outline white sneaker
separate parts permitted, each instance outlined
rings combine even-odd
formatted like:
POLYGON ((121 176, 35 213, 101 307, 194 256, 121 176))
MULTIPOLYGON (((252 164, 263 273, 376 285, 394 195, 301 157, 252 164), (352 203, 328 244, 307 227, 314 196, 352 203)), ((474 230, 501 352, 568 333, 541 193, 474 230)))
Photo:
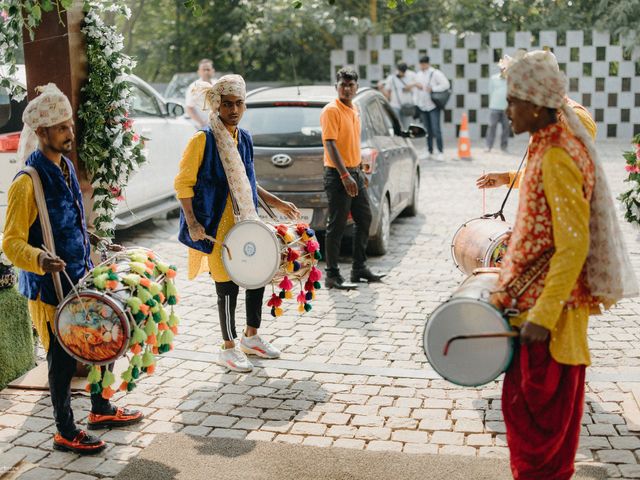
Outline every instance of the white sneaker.
POLYGON ((444 161, 445 159, 444 154, 441 152, 440 152, 434 157, 436 161, 444 161))
POLYGON ((251 355, 256 355, 263 358, 272 359, 280 358, 281 352, 269 342, 263 339, 258 334, 247 338, 244 334, 240 342, 240 349, 245 353, 251 355))
POLYGON ((236 372, 250 372, 253 368, 252 364, 244 353, 237 348, 229 348, 227 349, 221 348, 218 357, 218 364, 236 372))

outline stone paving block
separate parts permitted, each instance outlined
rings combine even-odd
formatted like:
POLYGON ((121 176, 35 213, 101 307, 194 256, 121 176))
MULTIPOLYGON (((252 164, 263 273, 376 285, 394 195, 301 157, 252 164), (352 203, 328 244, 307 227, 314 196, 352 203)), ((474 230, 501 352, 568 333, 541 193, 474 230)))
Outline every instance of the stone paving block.
POLYGON ((269 398, 254 398, 249 402, 248 407, 264 409, 274 409, 280 406, 283 402, 282 400, 269 398))
POLYGON ((593 414, 592 416, 595 423, 616 425, 625 424, 624 418, 617 414, 593 414))
POLYGON ((272 431, 280 433, 284 433, 289 431, 293 424, 293 422, 285 421, 268 421, 259 428, 262 430, 272 431))
POLYGON ((365 395, 344 394, 338 393, 340 394, 335 394, 332 398, 332 402, 338 402, 347 404, 352 405, 361 405, 366 403, 369 397, 365 395))
POLYGON ((326 447, 331 446, 333 442, 333 438, 330 437, 314 436, 304 438, 303 445, 321 447, 326 447))
MULTIPOLYGON (((64 471, 56 469, 52 469, 46 468, 36 467, 20 475, 20 480, 57 480, 61 478, 65 473, 64 471)), ((2 471, 0 468, 0 472, 2 471)))
POLYGON ((10 414, 0 414, 0 427, 7 427, 34 432, 41 431, 53 424, 53 420, 49 419, 34 417, 29 417, 24 415, 10 414))
POLYGON ((326 424, 333 425, 346 425, 351 417, 350 415, 342 413, 334 413, 330 412, 324 414, 319 421, 326 424))
POLYGON ((183 426, 180 424, 168 422, 157 421, 151 423, 144 427, 142 431, 145 433, 152 433, 156 434, 167 433, 174 433, 179 431, 183 426))
POLYGON ((213 429, 209 427, 189 425, 184 428, 180 432, 186 435, 199 436, 203 437, 208 435, 213 429))
POLYGON ((418 420, 410 418, 405 418, 389 417, 385 423, 385 427, 393 429, 415 430, 418 425, 418 420))
POLYGON ((354 426, 378 427, 382 427, 384 425, 385 419, 384 417, 376 416, 369 416, 355 415, 351 420, 350 424, 354 426))
POLYGON ((139 447, 144 448, 150 445, 152 441, 156 438, 156 434, 142 434, 142 435, 136 438, 131 444, 131 446, 139 447))
POLYGON ((605 424, 594 424, 589 426, 588 424, 587 429, 590 435, 599 436, 612 436, 617 435, 617 431, 613 425, 605 424))
POLYGON ((56 469, 61 469, 70 463, 78 458, 78 456, 74 454, 69 452, 65 452, 53 451, 48 455, 37 463, 40 467, 56 469))
POLYGON ((443 409, 414 409, 411 413, 412 417, 420 420, 422 419, 443 420, 448 417, 448 411, 443 409))
POLYGON ((105 462, 105 458, 98 456, 84 456, 86 457, 81 457, 66 466, 65 469, 69 471, 73 471, 90 474, 90 473, 98 471, 98 468, 105 462))
POLYGON ((373 405, 349 405, 344 412, 348 414, 358 415, 365 416, 376 416, 378 413, 380 407, 373 405))
POLYGON ((223 428, 215 428, 212 432, 208 434, 209 437, 218 438, 229 438, 241 440, 245 438, 248 432, 244 430, 233 429, 223 428))
POLYGON ((480 420, 463 418, 456 421, 454 428, 454 431, 468 433, 482 433, 484 430, 484 423, 480 420))
POLYGON ((118 429, 113 429, 106 432, 100 435, 101 439, 108 443, 121 444, 130 444, 139 437, 142 435, 138 432, 134 432, 118 429))
POLYGON ((403 444, 399 442, 389 441, 384 441, 374 440, 369 442, 366 446, 366 450, 377 451, 389 451, 402 452, 403 444))
POLYGON ((478 452, 476 448, 469 446, 445 445, 441 446, 438 453, 446 455, 476 456, 478 452))
POLYGON ((110 477, 114 477, 117 475, 126 467, 127 463, 123 461, 109 459, 103 462, 105 463, 100 464, 100 474, 110 477))
POLYGON ((214 427, 229 428, 238 421, 237 417, 221 415, 211 415, 205 418, 201 423, 202 426, 209 427, 214 427))
POLYGON ((580 440, 579 444, 580 448, 584 448, 597 450, 604 449, 610 449, 611 445, 607 437, 597 436, 580 436, 580 440))
POLYGON ((378 415, 385 417, 402 417, 406 418, 410 417, 411 409, 407 407, 381 407, 378 415))
POLYGON ((270 409, 262 413, 260 417, 264 419, 271 420, 289 420, 294 417, 296 412, 289 410, 274 409, 270 409))
POLYGON ((98 477, 81 473, 75 472, 71 472, 73 473, 68 473, 61 478, 61 480, 96 480, 98 477))
POLYGON ((224 394, 216 401, 223 404, 237 405, 240 406, 245 405, 250 402, 251 398, 249 395, 235 394, 224 394))
POLYGON ((620 472, 624 478, 640 478, 640 465, 629 465, 623 464, 618 466, 620 472))
POLYGON ((391 438, 394 441, 409 443, 422 443, 426 444, 429 440, 429 434, 423 431, 401 430, 393 431, 391 438))
POLYGON ((124 445, 118 445, 105 451, 105 456, 110 459, 126 461, 138 455, 143 449, 124 445))
POLYGON ((275 442, 294 444, 300 444, 304 441, 304 437, 300 435, 280 434, 275 437, 275 442))
POLYGON ((358 430, 357 428, 352 426, 338 425, 334 425, 327 430, 326 435, 334 437, 345 438, 354 438, 358 430))
POLYGON ((418 454, 437 454, 439 449, 438 445, 431 444, 427 444, 405 443, 403 449, 403 453, 418 454))
POLYGON ((216 401, 212 402, 206 402, 198 408, 198 411, 206 413, 212 413, 224 415, 228 413, 235 408, 234 405, 226 403, 220 403, 216 401))
POLYGON ((466 437, 466 444, 470 446, 478 447, 483 446, 493 446, 493 439, 491 434, 471 434, 466 437))
POLYGON ((38 446, 51 438, 51 435, 39 432, 29 432, 24 435, 20 437, 12 442, 16 445, 37 448, 38 446))
POLYGON ((604 463, 619 464, 636 464, 637 462, 636 458, 632 452, 628 450, 600 450, 596 452, 599 460, 604 463))
POLYGON ((485 427, 486 431, 496 433, 506 433, 506 426, 504 422, 500 422, 490 421, 492 422, 487 422, 485 423, 485 427))
POLYGON ((356 438, 367 440, 386 440, 390 439, 391 435, 391 428, 371 427, 359 427, 355 435, 356 438))
POLYGON ((250 431, 246 437, 246 440, 259 441, 270 441, 274 438, 276 434, 275 432, 261 431, 250 431))
POLYGON ((363 440, 343 438, 338 438, 333 442, 333 447, 344 448, 348 448, 361 450, 365 448, 365 441, 363 440))
POLYGON ((444 445, 456 445, 460 446, 464 444, 464 435, 463 433, 444 431, 435 431, 431 437, 430 443, 444 445))
POLYGON ((419 430, 433 431, 442 430, 448 430, 452 429, 452 425, 453 425, 451 420, 444 420, 438 419, 426 418, 421 420, 418 426, 419 430))
POLYGON ((614 449, 619 450, 624 450, 626 449, 631 450, 635 450, 640 449, 640 439, 636 436, 616 436, 612 437, 608 437, 609 442, 614 449))
POLYGON ((14 447, 4 452, 3 455, 7 454, 13 455, 24 456, 23 461, 30 463, 37 463, 46 456, 47 456, 49 452, 45 450, 22 446, 14 446, 14 447))
POLYGON ((327 426, 323 424, 312 423, 302 422, 298 422, 293 425, 290 433, 297 435, 322 435, 327 431, 327 426))
MULTIPOLYGON (((169 422, 173 418, 180 413, 178 410, 172 409, 160 409, 152 414, 146 417, 151 420, 156 420, 169 422)), ((183 423, 185 422, 180 422, 183 423)))

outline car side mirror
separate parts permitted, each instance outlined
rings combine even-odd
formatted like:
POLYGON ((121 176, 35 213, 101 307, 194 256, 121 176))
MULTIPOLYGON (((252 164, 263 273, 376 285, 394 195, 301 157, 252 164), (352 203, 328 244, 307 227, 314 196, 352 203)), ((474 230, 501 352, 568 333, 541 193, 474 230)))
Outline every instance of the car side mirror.
POLYGON ((176 117, 180 117, 180 116, 184 115, 185 111, 184 107, 181 104, 172 102, 168 102, 166 105, 167 112, 169 116, 176 117))
POLYGON ((426 132, 424 128, 420 126, 412 124, 407 128, 407 130, 406 131, 402 131, 400 136, 407 138, 422 138, 426 136, 426 132))

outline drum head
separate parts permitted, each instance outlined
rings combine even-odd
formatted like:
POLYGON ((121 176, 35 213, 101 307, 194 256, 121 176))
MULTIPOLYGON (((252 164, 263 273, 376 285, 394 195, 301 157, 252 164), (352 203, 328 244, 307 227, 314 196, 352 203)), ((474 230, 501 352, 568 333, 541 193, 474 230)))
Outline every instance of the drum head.
POLYGON ((463 386, 480 386, 495 379, 509 367, 513 353, 513 338, 462 339, 451 342, 447 355, 443 355, 446 342, 454 337, 461 335, 504 332, 509 331, 510 327, 499 311, 490 304, 481 300, 465 298, 455 298, 439 306, 432 314, 425 327, 423 338, 423 346, 429 362, 436 372, 450 382, 463 386))
POLYGON ((127 315, 120 304, 108 296, 97 291, 89 290, 79 292, 79 297, 74 294, 69 295, 57 308, 54 324, 57 338, 64 350, 75 359, 84 363, 97 365, 110 364, 126 352, 130 337, 130 327, 127 315))
POLYGON ((223 263, 228 274, 233 282, 247 289, 257 289, 270 283, 280 266, 281 260, 281 245, 272 228, 260 221, 248 220, 234 225, 226 235, 224 241, 231 253, 230 259, 226 249, 222 250, 223 263))

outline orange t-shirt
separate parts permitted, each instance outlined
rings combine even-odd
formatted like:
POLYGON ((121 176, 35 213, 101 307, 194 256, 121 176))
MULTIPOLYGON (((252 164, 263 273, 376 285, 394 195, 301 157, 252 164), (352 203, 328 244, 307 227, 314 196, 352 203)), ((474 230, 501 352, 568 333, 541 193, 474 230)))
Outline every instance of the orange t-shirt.
POLYGON ((335 140, 337 148, 347 168, 352 168, 357 167, 361 164, 360 140, 360 119, 358 111, 353 107, 349 107, 338 99, 326 105, 323 109, 320 117, 320 121, 322 130, 322 139, 325 146, 324 153, 324 165, 328 167, 336 168, 328 154, 325 141, 329 140, 335 140))

